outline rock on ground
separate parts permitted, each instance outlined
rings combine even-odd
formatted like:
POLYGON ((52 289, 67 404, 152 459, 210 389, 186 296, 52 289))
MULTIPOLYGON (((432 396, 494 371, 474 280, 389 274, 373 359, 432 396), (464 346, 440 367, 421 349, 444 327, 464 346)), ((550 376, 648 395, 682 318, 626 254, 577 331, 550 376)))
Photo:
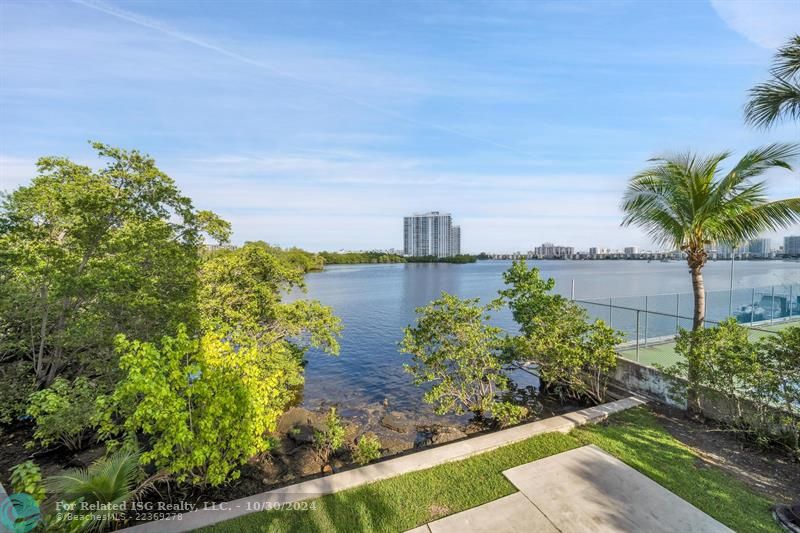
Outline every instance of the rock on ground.
POLYGON ((395 411, 385 414, 380 420, 380 424, 385 427, 391 430, 399 433, 403 433, 407 431, 412 427, 412 423, 401 413, 395 411))

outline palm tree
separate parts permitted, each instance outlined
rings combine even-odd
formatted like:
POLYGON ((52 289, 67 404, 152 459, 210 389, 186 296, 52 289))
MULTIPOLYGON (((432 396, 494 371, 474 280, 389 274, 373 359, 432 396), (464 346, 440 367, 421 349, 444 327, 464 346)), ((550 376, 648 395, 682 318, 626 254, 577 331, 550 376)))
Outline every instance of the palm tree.
POLYGON ((783 47, 778 50, 771 71, 772 78, 750 90, 750 100, 745 109, 745 118, 748 123, 755 126, 766 128, 771 126, 783 119, 789 118, 795 120, 800 120, 800 35, 796 35, 783 47))
MULTIPOLYGON (((791 170, 789 162, 800 154, 800 144, 773 144, 749 152, 724 175, 720 169, 720 164, 731 156, 729 152, 703 157, 690 153, 653 159, 654 165, 631 179, 620 206, 626 215, 621 225, 642 227, 658 244, 674 247, 685 252, 691 274, 694 297, 693 332, 703 327, 705 320, 705 294, 702 270, 707 261, 706 246, 714 244, 734 246, 757 236, 763 232, 787 227, 800 220, 800 197, 768 202, 765 181, 751 181, 769 169, 778 167, 791 170)), ((697 369, 689 360, 689 410, 694 413, 698 412, 697 394, 693 387, 697 369)))
POLYGON ((148 484, 136 485, 140 471, 138 452, 119 451, 109 457, 98 460, 85 469, 73 469, 47 479, 48 491, 55 494, 62 501, 68 504, 86 504, 92 511, 76 512, 77 515, 82 515, 77 524, 68 524, 78 530, 101 531, 113 525, 124 513, 120 510, 128 502, 140 496, 148 484))

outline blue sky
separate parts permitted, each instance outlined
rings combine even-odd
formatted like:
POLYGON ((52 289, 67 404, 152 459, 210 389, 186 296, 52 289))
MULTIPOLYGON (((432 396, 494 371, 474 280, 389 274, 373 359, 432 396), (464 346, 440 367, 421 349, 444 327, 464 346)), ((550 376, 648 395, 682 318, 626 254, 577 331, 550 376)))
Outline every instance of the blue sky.
MULTIPOLYGON (((767 142, 800 140, 800 126, 791 123, 764 133, 744 126, 741 115, 747 89, 765 78, 774 49, 800 28, 800 3, 715 1, 472 2, 240 1, 0 1, 0 189, 10 190, 32 178, 37 156, 62 154, 82 163, 98 164, 86 142, 89 138, 150 153, 199 208, 212 209, 234 223, 234 242, 257 239, 316 250, 401 247, 404 214, 434 209, 451 212, 462 227, 463 248, 472 252, 526 250, 544 241, 587 247, 651 246, 638 230, 620 228, 619 200, 628 177, 646 165, 647 157, 671 151, 741 151, 767 142)), ((800 195, 800 172, 771 175, 772 196, 800 195)))

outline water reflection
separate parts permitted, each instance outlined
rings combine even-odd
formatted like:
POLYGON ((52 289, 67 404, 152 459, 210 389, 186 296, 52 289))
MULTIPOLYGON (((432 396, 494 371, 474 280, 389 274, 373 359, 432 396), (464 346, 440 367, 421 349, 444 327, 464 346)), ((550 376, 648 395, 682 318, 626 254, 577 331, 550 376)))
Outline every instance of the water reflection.
MULTIPOLYGON (((409 358, 396 350, 404 328, 415 320, 414 308, 425 305, 445 291, 464 297, 480 297, 483 303, 495 298, 502 285, 502 272, 510 266, 509 262, 488 261, 467 265, 428 264, 337 266, 307 276, 308 293, 302 297, 314 298, 334 308, 344 325, 340 356, 334 357, 314 352, 310 352, 302 403, 311 409, 334 403, 346 408, 364 411, 380 407, 414 413, 421 418, 433 417, 432 409, 421 402, 422 390, 414 385, 401 366, 409 358)), ((556 278, 558 292, 568 295, 574 278, 579 298, 592 298, 605 296, 628 297, 637 295, 688 292, 692 289, 686 266, 681 263, 650 263, 634 261, 544 261, 536 263, 545 275, 556 278)), ((800 282, 798 263, 774 262, 744 262, 736 266, 736 287, 800 282)), ((723 263, 711 263, 706 270, 706 284, 709 290, 728 289, 730 267, 723 263)), ((506 309, 493 318, 497 325, 509 330, 516 327, 506 309)), ((648 327, 669 329, 671 321, 652 318, 648 327)), ((651 299, 653 307, 675 305, 675 299, 651 299)), ((692 303, 680 302, 682 312, 689 312, 692 303)), ((598 309, 599 318, 607 318, 608 310, 598 309)), ((612 317, 622 325, 622 315, 612 317)), ((515 372, 515 379, 525 377, 515 372)))

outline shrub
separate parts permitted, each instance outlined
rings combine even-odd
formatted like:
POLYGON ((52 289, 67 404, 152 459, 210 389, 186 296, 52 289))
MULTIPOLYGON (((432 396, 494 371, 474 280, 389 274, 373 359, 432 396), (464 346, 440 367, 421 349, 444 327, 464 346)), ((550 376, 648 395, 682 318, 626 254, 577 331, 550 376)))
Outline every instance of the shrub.
POLYGON ((40 504, 45 500, 46 492, 42 480, 42 475, 39 467, 33 460, 28 460, 11 468, 11 486, 14 492, 19 493, 25 493, 31 496, 40 504))
POLYGON ((361 465, 365 465, 381 457, 381 444, 378 438, 373 434, 365 434, 359 438, 354 451, 353 456, 356 462, 361 465))
POLYGON ((766 337, 758 343, 758 364, 763 373, 763 379, 759 380, 763 385, 763 401, 769 405, 775 406, 777 409, 770 409, 769 425, 780 427, 778 439, 790 448, 799 460, 800 457, 800 326, 795 326, 766 337))
POLYGON ((332 407, 329 412, 322 430, 314 430, 314 447, 323 465, 327 465, 331 456, 344 445, 345 429, 336 413, 336 409, 332 407))
POLYGON ((234 345, 215 333, 208 333, 198 340, 190 339, 184 327, 180 327, 176 336, 163 338, 160 345, 118 338, 116 343, 124 376, 113 395, 111 412, 106 415, 103 431, 112 435, 117 428, 116 421, 121 419, 122 429, 130 441, 142 435, 149 448, 141 454, 141 461, 171 475, 179 482, 216 486, 239 477, 238 467, 251 457, 268 450, 272 444, 267 434, 275 430, 278 418, 294 398, 293 388, 302 383, 301 366, 296 352, 283 342, 264 347, 258 343, 234 345))
POLYGON ((400 351, 412 354, 412 363, 404 365, 405 370, 413 376, 415 385, 432 384, 430 390, 423 395, 424 402, 434 404, 436 414, 472 412, 480 417, 491 410, 497 392, 508 389, 508 380, 503 371, 500 355, 503 344, 501 330, 488 324, 490 307, 478 306, 478 299, 462 299, 443 292, 440 298, 416 310, 419 315, 416 326, 406 328, 400 351))
POLYGON ((47 479, 47 486, 60 500, 59 509, 73 512, 71 519, 65 518, 59 522, 57 517, 51 528, 59 530, 59 525, 70 531, 102 531, 124 516, 125 504, 138 497, 142 490, 137 484, 141 471, 139 467, 139 458, 137 452, 119 451, 108 457, 99 459, 86 469, 74 469, 65 471, 62 475, 52 476, 47 479), (83 509, 85 505, 89 510, 83 509))
POLYGON ((33 417, 36 427, 33 436, 34 443, 44 447, 59 443, 74 451, 81 448, 90 429, 96 425, 98 416, 97 403, 98 396, 94 386, 84 377, 79 377, 71 383, 62 378, 57 378, 50 388, 33 393, 29 398, 28 414, 33 417))
POLYGON ((666 374, 679 379, 674 380, 671 392, 677 400, 684 401, 687 396, 686 385, 690 364, 693 369, 696 386, 705 400, 715 400, 713 412, 704 412, 707 402, 700 402, 701 412, 724 423, 760 445, 778 443, 786 446, 800 458, 800 391, 796 385, 800 380, 800 327, 792 327, 754 343, 748 341, 748 330, 731 319, 715 327, 693 331, 682 330, 677 338, 676 351, 685 359, 663 370, 666 374))
POLYGON ((500 427, 504 427, 520 423, 528 414, 528 410, 525 406, 520 406, 507 402, 496 402, 492 408, 492 415, 500 427))
POLYGON ((36 389, 34 376, 31 364, 27 361, 16 361, 0 364, 0 424, 10 424, 25 414, 29 397, 36 389))
MULTIPOLYGON (((724 400, 721 405, 727 410, 726 416, 729 422, 735 423, 744 422, 743 400, 745 395, 750 395, 751 379, 758 371, 758 361, 756 347, 748 340, 748 330, 731 319, 713 328, 706 328, 694 331, 681 330, 676 339, 675 351, 684 357, 671 368, 670 373, 684 380, 688 379, 689 369, 694 367, 696 374, 694 382, 698 390, 705 389, 706 393, 724 400)), ((681 399, 686 397, 686 384, 682 380, 673 387, 681 399)))

